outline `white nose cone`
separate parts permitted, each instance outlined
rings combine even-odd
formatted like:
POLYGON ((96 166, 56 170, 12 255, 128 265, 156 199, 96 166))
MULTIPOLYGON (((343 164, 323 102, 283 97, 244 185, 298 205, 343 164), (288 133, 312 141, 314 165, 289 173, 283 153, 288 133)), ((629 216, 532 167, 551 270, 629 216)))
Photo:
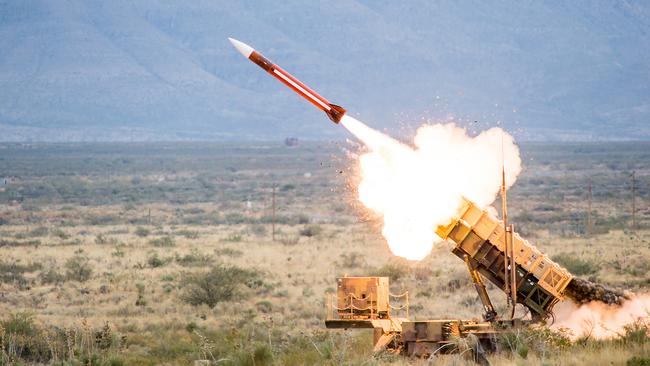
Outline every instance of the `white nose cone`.
POLYGON ((228 38, 231 43, 244 57, 249 58, 252 53, 253 53, 254 49, 248 45, 244 43, 232 38, 228 38))

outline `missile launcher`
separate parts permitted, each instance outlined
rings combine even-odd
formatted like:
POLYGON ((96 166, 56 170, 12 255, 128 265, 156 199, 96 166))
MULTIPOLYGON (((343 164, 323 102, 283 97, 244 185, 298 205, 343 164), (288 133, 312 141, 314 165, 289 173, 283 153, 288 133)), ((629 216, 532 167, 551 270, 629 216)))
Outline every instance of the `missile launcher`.
POLYGON ((506 233, 503 223, 486 211, 482 210, 469 200, 464 199, 462 204, 457 212, 457 216, 449 224, 437 227, 436 232, 441 238, 453 241, 457 245, 451 250, 455 255, 467 262, 471 272, 475 271, 499 288, 504 289, 509 280, 505 279, 504 268, 504 261, 508 260, 510 269, 515 268, 517 302, 525 306, 529 309, 534 320, 540 320, 548 317, 551 313, 553 306, 559 301, 564 299, 564 291, 571 281, 573 277, 567 270, 560 266, 516 233, 506 233), (514 267, 510 258, 510 250, 506 250, 506 239, 509 245, 514 245, 514 267))

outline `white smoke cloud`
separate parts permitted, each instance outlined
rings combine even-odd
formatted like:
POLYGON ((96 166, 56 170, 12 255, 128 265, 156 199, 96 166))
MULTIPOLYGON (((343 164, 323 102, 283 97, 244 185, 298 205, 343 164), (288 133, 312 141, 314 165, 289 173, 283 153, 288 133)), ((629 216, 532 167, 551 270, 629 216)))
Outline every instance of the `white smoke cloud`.
POLYGON ((359 199, 366 207, 383 216, 383 233, 393 254, 412 260, 419 260, 429 254, 435 242, 439 242, 440 238, 435 233, 436 226, 447 224, 454 216, 464 196, 484 209, 495 200, 501 185, 501 166, 505 164, 506 184, 510 188, 521 171, 521 161, 518 148, 511 136, 499 128, 492 128, 474 137, 468 136, 466 130, 451 123, 426 125, 419 128, 414 139, 414 148, 401 143, 365 125, 352 117, 344 116, 341 123, 369 147, 370 151, 360 156, 361 181, 358 187, 359 199))
POLYGON ((570 301, 566 301, 558 304, 554 309, 555 319, 552 328, 557 330, 562 329, 569 330, 573 339, 580 337, 587 336, 594 339, 604 339, 617 337, 625 333, 625 326, 639 320, 646 321, 650 318, 650 294, 640 294, 634 296, 630 299, 623 302, 621 306, 615 305, 609 305, 601 302, 595 301, 582 305, 578 305, 570 301))

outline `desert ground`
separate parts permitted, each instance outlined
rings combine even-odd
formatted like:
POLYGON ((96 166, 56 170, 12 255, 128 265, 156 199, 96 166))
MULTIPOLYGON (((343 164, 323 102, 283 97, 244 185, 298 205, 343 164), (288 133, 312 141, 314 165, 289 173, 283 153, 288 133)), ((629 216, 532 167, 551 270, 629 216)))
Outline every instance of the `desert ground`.
MULTIPOLYGON (((326 330, 327 301, 335 292, 337 276, 390 276, 392 293, 410 292, 410 318, 479 319, 482 309, 463 262, 450 253, 450 243, 438 243, 428 257, 417 263, 393 257, 381 235, 380 219, 363 209, 355 198, 357 146, 344 142, 303 142, 291 148, 280 143, 237 143, 1 144, 0 156, 0 365, 20 364, 93 365, 342 365, 424 364, 459 365, 470 362, 464 355, 446 355, 427 360, 408 359, 390 354, 372 354, 372 333, 364 330, 326 330)), ((509 195, 509 216, 520 234, 577 276, 638 293, 647 292, 650 285, 650 143, 521 143, 521 153, 525 168, 509 195)), ((562 333, 541 328, 522 333, 503 335, 501 351, 488 357, 492 364, 545 365, 650 365, 650 345, 645 324, 638 323, 609 341, 582 337, 572 342, 562 333)), ((505 310, 504 295, 497 289, 487 286, 498 310, 505 310)))

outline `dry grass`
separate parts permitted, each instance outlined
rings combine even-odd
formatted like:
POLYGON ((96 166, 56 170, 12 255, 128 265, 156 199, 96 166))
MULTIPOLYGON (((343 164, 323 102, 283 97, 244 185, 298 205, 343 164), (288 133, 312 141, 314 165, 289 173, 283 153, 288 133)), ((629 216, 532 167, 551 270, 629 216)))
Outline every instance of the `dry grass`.
MULTIPOLYGON (((126 364, 188 364, 198 359, 221 360, 220 364, 396 364, 431 364, 424 360, 407 360, 386 355, 370 355, 371 333, 362 331, 325 331, 325 296, 332 291, 337 276, 383 274, 393 277, 392 292, 411 291, 411 318, 477 318, 483 312, 462 262, 450 253, 448 244, 438 244, 427 258, 417 264, 397 259, 390 253, 374 220, 359 222, 353 198, 346 186, 347 177, 331 177, 338 160, 311 148, 293 150, 277 149, 260 153, 235 150, 243 156, 221 156, 217 162, 208 159, 204 166, 189 165, 182 154, 178 165, 148 164, 135 158, 143 173, 114 170, 110 182, 129 196, 131 187, 165 193, 147 200, 120 202, 80 202, 76 197, 28 202, 19 205, 4 200, 1 207, 4 224, 0 226, 0 261, 21 265, 23 281, 0 282, 0 315, 28 311, 43 329, 82 327, 99 330, 108 322, 115 332, 125 336, 124 347, 100 354, 103 363, 117 356, 126 364), (183 274, 204 272, 218 264, 257 271, 263 283, 241 296, 217 303, 213 308, 206 305, 193 306, 183 301, 183 274), (66 277, 66 263, 72 258, 86 258, 92 271, 87 282, 66 277), (278 183, 276 241, 271 240, 271 185, 278 183), (191 198, 193 193, 204 195, 196 202, 180 202, 191 198)), ((647 289, 650 277, 650 230, 607 230, 587 238, 574 221, 559 214, 557 210, 580 211, 583 204, 576 195, 567 195, 568 204, 546 200, 542 195, 518 198, 533 192, 538 183, 528 176, 524 173, 523 186, 513 193, 511 212, 515 222, 527 212, 544 216, 550 224, 525 219, 519 226, 532 243, 551 256, 559 254, 577 257, 597 270, 588 275, 610 284, 641 291, 647 289)), ((518 352, 503 352, 490 357, 494 364, 550 365, 623 364, 633 356, 649 357, 647 343, 624 344, 612 342, 577 345, 566 351, 529 352, 524 359, 518 352)), ((562 184, 572 180, 547 170, 542 163, 532 162, 546 179, 543 188, 569 192, 562 184)), ((594 208, 612 226, 615 213, 603 198, 594 208)), ((101 188, 106 182, 105 173, 90 171, 83 183, 101 188)), ((432 361, 437 365, 459 365, 468 363, 464 356, 448 355, 432 361)), ((488 285, 498 311, 505 309, 504 294, 488 285)))

